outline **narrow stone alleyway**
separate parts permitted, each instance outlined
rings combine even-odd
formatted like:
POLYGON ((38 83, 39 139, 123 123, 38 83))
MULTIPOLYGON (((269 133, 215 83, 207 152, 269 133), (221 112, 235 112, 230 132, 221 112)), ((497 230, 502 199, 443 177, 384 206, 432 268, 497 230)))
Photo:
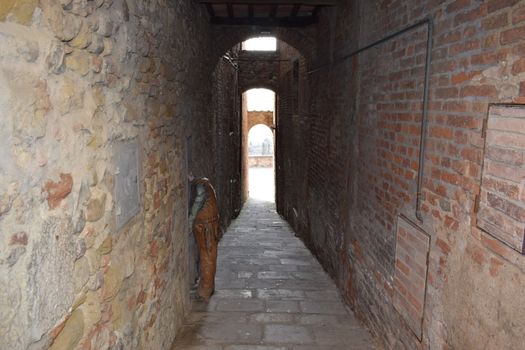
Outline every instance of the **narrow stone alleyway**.
POLYGON ((242 212, 225 234, 220 244, 215 294, 208 303, 195 302, 192 311, 178 335, 173 349, 210 350, 253 350, 374 349, 369 334, 344 307, 339 298, 335 285, 287 224, 276 214, 273 203, 250 198, 242 212))

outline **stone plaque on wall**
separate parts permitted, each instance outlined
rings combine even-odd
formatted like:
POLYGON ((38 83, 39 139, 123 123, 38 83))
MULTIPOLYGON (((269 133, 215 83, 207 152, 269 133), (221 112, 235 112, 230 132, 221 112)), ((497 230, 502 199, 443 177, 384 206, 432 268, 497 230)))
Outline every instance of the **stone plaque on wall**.
POLYGON ((514 105, 492 105, 490 109, 487 124, 484 160, 480 195, 478 204, 477 225, 482 230, 523 254, 525 253, 525 122, 525 107, 514 105))
POLYGON ((425 299, 427 282, 428 258, 430 243, 430 236, 416 226, 403 216, 399 216, 397 222, 396 252, 395 261, 394 295, 393 300, 394 306, 420 341, 422 338, 422 326, 424 314, 425 299))
POLYGON ((140 208, 140 202, 138 178, 139 161, 138 156, 138 141, 136 139, 117 142, 114 146, 115 182, 116 225, 118 230, 122 228, 127 222, 139 212, 140 208))

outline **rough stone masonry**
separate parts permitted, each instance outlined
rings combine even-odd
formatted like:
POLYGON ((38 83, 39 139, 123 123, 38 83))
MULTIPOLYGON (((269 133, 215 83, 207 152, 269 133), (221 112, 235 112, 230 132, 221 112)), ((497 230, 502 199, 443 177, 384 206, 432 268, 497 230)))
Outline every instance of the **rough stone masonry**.
MULTIPOLYGON (((195 173, 210 173, 211 158, 185 166, 187 136, 205 120, 211 95, 208 26, 199 6, 188 1, 78 0, 8 0, 0 2, 0 343, 0 349, 164 349, 169 347, 189 306, 187 262, 186 171, 190 165, 195 173)), ((212 131, 204 130, 195 142, 196 153, 212 131)))

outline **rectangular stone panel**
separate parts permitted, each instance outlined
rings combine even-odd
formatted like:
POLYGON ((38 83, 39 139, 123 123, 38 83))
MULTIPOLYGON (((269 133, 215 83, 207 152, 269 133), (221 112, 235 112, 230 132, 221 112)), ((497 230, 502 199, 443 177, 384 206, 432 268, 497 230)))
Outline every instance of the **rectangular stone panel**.
POLYGON ((116 222, 117 230, 121 229, 127 222, 139 212, 140 206, 138 175, 139 162, 138 157, 138 143, 135 138, 134 140, 129 140, 117 142, 114 146, 113 150, 114 154, 115 174, 115 193, 116 215, 116 222))
POLYGON ((403 216, 399 216, 397 222, 394 288, 394 294, 393 301, 395 309, 399 312, 406 322, 409 327, 421 342, 422 336, 422 325, 424 314, 425 299, 427 282, 428 258, 431 237, 403 216))
POLYGON ((480 194, 479 198, 476 223, 480 229, 521 253, 524 254, 525 230, 525 106, 519 105, 492 105, 489 110, 487 125, 483 169, 480 194))

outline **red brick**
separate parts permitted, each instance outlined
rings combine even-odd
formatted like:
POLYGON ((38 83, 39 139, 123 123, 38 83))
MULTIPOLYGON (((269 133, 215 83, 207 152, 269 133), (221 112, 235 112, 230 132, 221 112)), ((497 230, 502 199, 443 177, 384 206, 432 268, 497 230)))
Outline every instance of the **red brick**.
POLYGON ((473 260, 474 261, 481 266, 482 266, 486 263, 487 259, 487 255, 485 251, 476 246, 472 247, 473 246, 467 246, 467 252, 473 260))
POLYGON ((475 21, 481 18, 486 14, 485 11, 485 7, 481 6, 469 11, 461 13, 456 16, 454 20, 454 25, 456 26, 475 21))
POLYGON ((456 84, 460 84, 466 81, 468 81, 470 80, 481 73, 481 71, 473 71, 469 72, 463 72, 456 74, 451 77, 451 83, 456 84))
POLYGON ((407 276, 411 275, 410 274, 410 270, 401 260, 397 259, 396 260, 396 268, 397 268, 401 271, 407 276))
POLYGON ((525 21, 525 6, 523 6, 512 12, 512 22, 513 24, 517 24, 521 22, 525 21))
POLYGON ((506 26, 508 23, 508 14, 505 12, 500 14, 493 16, 487 18, 482 21, 482 29, 485 30, 491 30, 500 28, 506 26))
POLYGON ((525 136, 525 118, 513 118, 497 117, 489 118, 488 125, 489 130, 493 130, 506 131, 513 133, 517 132, 525 136))
POLYGON ((462 33, 459 31, 448 31, 436 38, 436 46, 444 45, 459 42, 462 38, 462 33))
POLYGON ((448 60, 450 61, 443 61, 435 63, 433 63, 433 74, 442 73, 448 73, 455 70, 457 67, 457 62, 453 60, 448 60))
POLYGON ((479 129, 481 126, 482 122, 480 118, 472 117, 474 116, 456 116, 452 115, 447 117, 447 125, 454 127, 466 129, 479 129))
POLYGON ((519 26, 521 27, 516 27, 501 33, 500 40, 501 44, 505 45, 519 41, 525 40, 525 26, 519 26))
POLYGON ((432 137, 448 139, 452 139, 454 135, 454 133, 452 129, 444 127, 431 127, 429 131, 430 136, 432 137))
POLYGON ((461 182, 460 178, 458 174, 442 171, 441 174, 441 180, 454 185, 459 185, 461 182))
POLYGON ((516 75, 521 73, 524 72, 525 72, 525 59, 523 58, 521 59, 520 59, 514 63, 512 69, 512 73, 516 75))
POLYGON ((499 193, 511 199, 515 200, 519 200, 520 189, 519 185, 511 182, 507 182, 502 179, 495 178, 489 177, 483 177, 483 189, 493 191, 491 192, 499 193))
POLYGON ((409 290, 407 294, 407 299, 417 312, 422 313, 423 311, 423 300, 419 300, 411 294, 409 290))
POLYGON ((453 218, 447 215, 445 218, 444 222, 445 226, 454 230, 455 231, 457 231, 459 227, 459 222, 453 218))
POLYGON ((457 98, 459 94, 459 89, 457 88, 452 87, 450 88, 444 88, 436 89, 434 94, 436 98, 448 99, 453 98, 457 98))
POLYGON ((491 85, 481 85, 477 86, 466 86, 461 89, 461 93, 460 96, 463 97, 497 97, 497 91, 495 87, 491 85))
POLYGON ((496 277, 499 273, 501 266, 503 266, 503 262, 498 259, 491 257, 490 260, 490 269, 489 267, 490 274, 492 277, 496 277))
POLYGON ((514 166, 521 166, 525 165, 525 150, 519 150, 506 148, 502 148, 489 145, 487 148, 487 157, 492 160, 505 163, 514 166))
POLYGON ((487 52, 482 54, 476 55, 472 55, 470 59, 470 63, 473 65, 491 65, 496 64, 502 59, 501 55, 497 52, 487 52))
POLYGON ((442 252, 446 255, 448 255, 450 252, 450 248, 448 244, 444 241, 439 238, 436 241, 436 246, 438 246, 442 252))
POLYGON ((396 291, 399 291, 401 295, 406 296, 407 291, 405 286, 404 285, 400 280, 400 279, 396 277, 394 280, 394 286, 396 287, 396 291))
POLYGON ((461 10, 469 6, 470 6, 471 2, 470 0, 456 0, 448 5, 446 8, 446 12, 449 13, 456 12, 459 10, 461 10))
POLYGON ((491 207, 499 210, 504 213, 511 218, 517 221, 525 222, 525 207, 517 205, 503 198, 489 192, 487 194, 487 202, 491 207))
POLYGON ((479 30, 478 29, 476 26, 470 26, 466 28, 465 28, 463 32, 463 37, 467 38, 471 37, 476 36, 479 30))
POLYGON ((449 55, 454 56, 464 52, 470 51, 477 50, 481 47, 481 43, 479 39, 475 39, 467 42, 463 42, 453 45, 449 48, 449 55))
POLYGON ((521 134, 517 134, 506 132, 507 131, 491 130, 489 129, 487 132, 487 142, 488 144, 525 149, 525 137, 521 134))
POLYGON ((525 229, 525 223, 513 219, 496 209, 487 206, 481 201, 480 206, 481 208, 477 216, 477 226, 501 240, 510 246, 517 250, 521 250, 523 246, 523 242, 525 229))
POLYGON ((520 2, 520 0, 489 0, 487 4, 487 9, 489 13, 492 12, 498 11, 504 8, 513 6, 520 2))
POLYGON ((443 103, 442 108, 444 111, 459 112, 465 112, 469 109, 467 109, 467 104, 462 101, 447 101, 443 103))
POLYGON ((483 245, 491 251, 497 254, 502 257, 507 258, 515 254, 515 252, 509 247, 504 244, 499 240, 492 237, 484 233, 482 234, 481 235, 481 241, 483 245))
POLYGON ((492 34, 488 34, 482 38, 482 48, 486 50, 489 49, 493 49, 499 46, 500 39, 500 35, 499 32, 493 32, 492 34))
POLYGON ((517 183, 520 183, 525 177, 525 168, 518 168, 505 164, 486 159, 485 162, 485 170, 488 174, 517 183))
POLYGON ((42 189, 49 194, 47 200, 49 208, 53 209, 59 206, 63 199, 67 197, 72 190, 73 182, 72 176, 69 174, 60 174, 60 181, 56 182, 48 181, 42 189))
MULTIPOLYGON (((426 275, 426 267, 425 267, 418 263, 415 259, 410 257, 411 256, 406 256, 405 259, 407 264, 411 270, 412 271, 418 276, 422 279, 425 279, 426 275)), ((427 247, 428 243, 428 241, 423 249, 424 252, 426 252, 427 247)), ((427 260, 422 258, 424 257, 421 257, 417 260, 420 260, 420 262, 427 260)))

